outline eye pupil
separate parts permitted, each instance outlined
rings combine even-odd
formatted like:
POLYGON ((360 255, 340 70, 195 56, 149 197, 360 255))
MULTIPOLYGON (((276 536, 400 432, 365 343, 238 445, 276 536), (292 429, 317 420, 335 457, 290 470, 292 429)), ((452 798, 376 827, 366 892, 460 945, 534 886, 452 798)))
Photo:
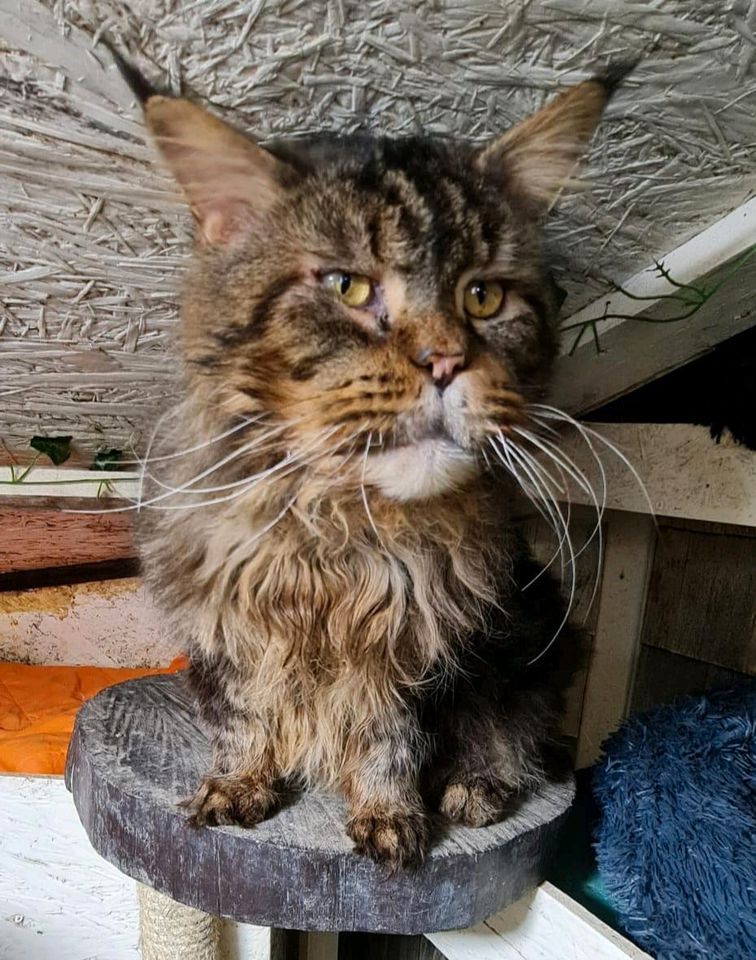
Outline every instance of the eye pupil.
POLYGON ((320 275, 320 281, 326 290, 339 301, 346 306, 361 309, 369 305, 373 297, 374 291, 374 285, 370 278, 361 274, 353 274, 340 270, 334 270, 320 275))
POLYGON ((474 279, 467 284, 463 296, 463 306, 468 315, 478 319, 486 319, 494 316, 499 312, 504 301, 505 291, 501 281, 494 279, 490 280, 474 279))

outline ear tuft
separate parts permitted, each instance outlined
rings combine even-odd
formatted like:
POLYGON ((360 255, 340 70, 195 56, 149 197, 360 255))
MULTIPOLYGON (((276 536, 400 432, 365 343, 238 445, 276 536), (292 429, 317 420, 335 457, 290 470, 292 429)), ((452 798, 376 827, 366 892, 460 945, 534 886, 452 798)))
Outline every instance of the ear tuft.
POLYGON ((121 75, 143 107, 148 99, 163 92, 153 85, 147 79, 131 62, 125 59, 111 42, 106 38, 102 38, 101 42, 111 55, 121 75))
POLYGON ((564 187, 569 184, 586 152, 606 104, 617 86, 636 64, 625 63, 611 68, 602 75, 574 86, 561 93, 540 110, 525 119, 481 149, 475 157, 475 165, 504 181, 511 198, 535 216, 540 216, 551 207, 564 187))
POLYGON ((170 96, 159 91, 134 67, 108 45, 122 75, 142 104, 147 127, 169 168, 185 194, 197 224, 197 239, 204 244, 227 244, 242 239, 256 228, 281 195, 281 183, 290 168, 252 140, 189 100, 170 96))
POLYGON ((186 99, 155 95, 147 100, 144 107, 145 120, 156 144, 186 196, 198 226, 198 240, 208 244, 225 244, 242 239, 256 229, 280 196, 282 175, 285 165, 251 140, 201 107, 186 99))
POLYGON ((640 62, 640 57, 633 59, 620 61, 614 64, 610 64, 603 72, 595 77, 595 80, 603 85, 606 89, 608 98, 612 96, 616 89, 624 80, 629 74, 633 72, 640 62))

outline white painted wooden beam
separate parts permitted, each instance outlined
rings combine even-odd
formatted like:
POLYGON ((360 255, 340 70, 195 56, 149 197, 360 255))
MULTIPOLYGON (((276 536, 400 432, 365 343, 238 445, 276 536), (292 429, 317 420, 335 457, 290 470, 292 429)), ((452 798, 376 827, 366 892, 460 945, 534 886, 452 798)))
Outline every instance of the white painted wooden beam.
POLYGON ((115 499, 136 499, 139 489, 139 474, 135 472, 117 471, 94 471, 77 468, 33 466, 22 482, 12 482, 15 477, 22 475, 27 468, 23 466, 12 467, 3 464, 0 468, 0 497, 73 498, 96 498, 101 487, 102 510, 118 506, 107 501, 115 499), (108 492, 103 488, 106 483, 110 486, 108 492))
POLYGON ((426 936, 448 960, 592 960, 652 960, 649 956, 550 883, 544 883, 536 890, 485 922, 467 930, 430 934, 426 936))
MULTIPOLYGON (((25 776, 4 774, 0 776, 0 821, 2 825, 0 856, 0 960, 139 960, 137 900, 133 881, 95 853, 80 822, 71 797, 61 777, 25 776)), ((278 931, 221 920, 219 956, 226 960, 282 960, 278 931)), ((197 955, 177 951, 174 957, 197 955)))
MULTIPOLYGON (((588 412, 705 353, 721 342, 753 325, 756 320, 756 257, 727 281, 719 291, 694 314, 686 319, 669 323, 647 322, 685 312, 685 308, 662 298, 675 289, 660 276, 653 265, 622 282, 623 288, 635 296, 653 298, 640 301, 616 292, 600 298, 564 320, 565 327, 600 318, 604 313, 625 315, 634 319, 609 319, 597 325, 601 349, 598 354, 590 331, 586 331, 573 355, 568 355, 575 341, 576 329, 564 332, 563 354, 557 362, 552 394, 556 404, 573 413, 588 412)), ((756 241, 756 201, 754 197, 685 243, 659 258, 676 282, 690 284, 707 279, 710 284, 721 278, 756 241)))
MULTIPOLYGON (((634 466, 644 483, 655 515, 752 526, 756 526, 756 453, 737 444, 727 434, 716 444, 705 427, 683 424, 612 424, 596 423, 590 425, 619 448, 634 466)), ((608 508, 647 514, 651 507, 635 477, 621 459, 597 441, 596 450, 601 453, 607 477, 608 508)), ((599 496, 601 487, 595 463, 583 441, 575 433, 566 433, 559 444, 592 480, 599 496)), ((592 501, 582 490, 572 486, 569 492, 573 503, 592 505, 592 501)))

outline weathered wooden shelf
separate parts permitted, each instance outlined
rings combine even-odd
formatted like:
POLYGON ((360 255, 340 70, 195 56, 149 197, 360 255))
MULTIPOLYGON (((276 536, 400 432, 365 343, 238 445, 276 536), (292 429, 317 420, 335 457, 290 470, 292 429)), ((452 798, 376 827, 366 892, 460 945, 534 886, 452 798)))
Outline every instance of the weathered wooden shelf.
POLYGON ((541 880, 561 822, 574 797, 572 779, 547 785, 502 823, 482 829, 440 826, 433 847, 420 871, 392 873, 355 853, 344 829, 344 805, 336 796, 307 793, 255 828, 189 828, 178 801, 190 794, 209 764, 210 748, 196 721, 190 697, 179 675, 144 678, 107 689, 81 708, 69 750, 66 781, 83 824, 96 851, 128 875, 204 912, 266 926, 311 930, 423 933, 471 926, 508 905, 541 880))

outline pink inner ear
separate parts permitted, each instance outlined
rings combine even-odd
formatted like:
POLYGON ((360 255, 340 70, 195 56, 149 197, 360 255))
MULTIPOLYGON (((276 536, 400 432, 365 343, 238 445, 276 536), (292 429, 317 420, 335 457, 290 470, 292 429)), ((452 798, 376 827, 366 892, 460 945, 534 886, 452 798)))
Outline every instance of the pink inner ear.
POLYGON ((240 170, 232 164, 224 165, 221 161, 215 170, 200 180, 195 180, 186 191, 195 194, 192 210, 197 226, 197 239, 203 244, 227 244, 247 237, 256 224, 265 217, 280 196, 278 188, 272 178, 260 175, 258 171, 240 170))
POLYGON ((217 202, 200 213, 195 207, 193 211, 197 224, 197 237, 203 245, 230 243, 240 232, 241 221, 249 218, 244 215, 243 205, 231 203, 221 203, 217 202))

